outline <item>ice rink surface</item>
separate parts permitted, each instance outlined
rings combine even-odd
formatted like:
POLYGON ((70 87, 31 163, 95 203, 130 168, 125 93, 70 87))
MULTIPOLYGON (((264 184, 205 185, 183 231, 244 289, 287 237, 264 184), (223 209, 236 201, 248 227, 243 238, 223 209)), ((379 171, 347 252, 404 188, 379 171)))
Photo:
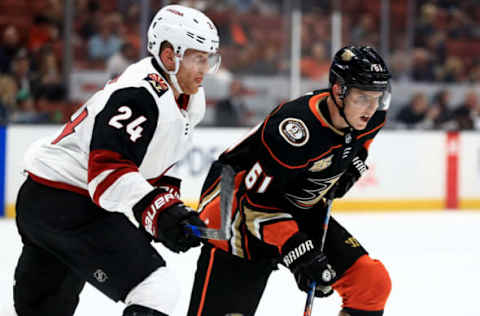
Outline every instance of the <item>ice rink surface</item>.
MULTIPOLYGON (((372 257, 381 259, 389 271, 393 282, 393 289, 385 312, 386 316, 411 316, 415 315, 456 316, 480 316, 480 311, 478 307, 480 278, 480 211, 463 211, 452 211, 379 213, 334 213, 335 218, 341 222, 369 251, 372 257)), ((287 270, 282 268, 272 274, 256 316, 302 316, 306 295, 298 290, 293 278, 287 270)), ((0 243, 1 247, 0 274, 0 316, 11 316, 13 272, 21 245, 13 220, 3 219, 0 223, 0 243)), ((176 269, 178 279, 183 285, 183 295, 173 316, 182 316, 186 313, 198 249, 194 249, 183 255, 175 255, 158 246, 160 252, 171 266, 176 269)), ((121 315, 124 304, 112 302, 95 289, 87 285, 82 294, 75 316, 110 315, 121 315)), ((322 315, 336 316, 342 300, 335 294, 326 299, 315 299, 313 315, 322 315)), ((123 239, 119 235, 119 242, 123 239)))

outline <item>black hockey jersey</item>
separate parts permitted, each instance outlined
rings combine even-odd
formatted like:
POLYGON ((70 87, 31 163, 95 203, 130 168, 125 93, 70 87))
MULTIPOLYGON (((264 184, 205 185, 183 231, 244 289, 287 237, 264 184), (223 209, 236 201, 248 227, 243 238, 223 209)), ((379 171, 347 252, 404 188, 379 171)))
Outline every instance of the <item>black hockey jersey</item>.
MULTIPOLYGON (((288 238, 300 230, 296 219, 307 212, 315 211, 315 207, 351 164, 354 156, 366 160, 369 146, 373 139, 385 122, 386 111, 378 111, 373 115, 365 129, 361 131, 339 130, 331 124, 327 103, 328 90, 319 90, 279 106, 241 142, 231 147, 220 156, 220 161, 230 165, 237 171, 234 209, 232 215, 232 238, 227 243, 213 242, 236 255, 249 258, 256 257, 254 245, 266 244, 279 251, 288 238)), ((218 224, 219 203, 213 203, 213 193, 218 193, 217 179, 209 177, 204 187, 199 208, 202 218, 212 227, 218 224)), ((264 257, 266 250, 263 246, 262 252, 264 257)))

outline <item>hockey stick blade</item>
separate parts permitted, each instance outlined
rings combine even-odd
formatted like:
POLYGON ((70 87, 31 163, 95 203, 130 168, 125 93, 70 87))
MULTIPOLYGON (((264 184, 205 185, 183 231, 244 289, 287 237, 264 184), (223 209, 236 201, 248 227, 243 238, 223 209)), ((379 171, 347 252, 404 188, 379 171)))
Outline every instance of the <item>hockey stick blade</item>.
POLYGON ((224 165, 222 170, 220 184, 220 197, 221 219, 221 225, 220 229, 216 229, 196 226, 188 224, 186 228, 190 230, 190 233, 197 237, 204 239, 221 240, 228 240, 230 237, 230 230, 231 222, 230 215, 233 198, 235 172, 232 167, 228 165, 224 165))

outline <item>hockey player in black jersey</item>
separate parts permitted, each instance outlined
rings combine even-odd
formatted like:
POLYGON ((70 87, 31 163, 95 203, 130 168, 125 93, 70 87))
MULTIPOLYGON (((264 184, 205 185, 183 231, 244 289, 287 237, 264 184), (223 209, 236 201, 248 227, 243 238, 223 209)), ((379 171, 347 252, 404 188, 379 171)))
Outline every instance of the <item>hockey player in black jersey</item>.
POLYGON ((152 20, 148 33, 148 50, 151 55, 132 65, 89 99, 56 134, 40 140, 31 146, 25 156, 25 166, 28 176, 18 194, 16 209, 18 230, 22 238, 23 248, 15 271, 14 304, 18 316, 70 316, 74 314, 84 283, 88 282, 113 300, 126 302, 124 316, 157 316, 172 315, 179 291, 171 269, 151 244, 159 241, 174 252, 183 252, 199 244, 199 240, 184 232, 184 224, 205 225, 180 199, 180 179, 174 177, 170 169, 191 147, 193 130, 203 117, 205 110, 205 96, 201 84, 205 74, 218 68, 220 61, 218 53, 219 41, 217 31, 211 20, 200 11, 179 5, 169 5, 160 10, 152 20))
POLYGON ((313 280, 317 285, 315 295, 320 297, 332 294, 332 287, 344 299, 340 316, 381 316, 391 288, 388 272, 380 261, 372 259, 361 245, 342 225, 332 218, 327 233, 324 252, 320 251, 323 218, 326 212, 324 197, 342 198, 367 169, 365 162, 371 142, 385 123, 386 110, 390 101, 389 71, 383 59, 370 47, 347 46, 337 52, 330 68, 330 89, 316 91, 278 106, 245 139, 226 150, 212 166, 203 187, 199 207, 200 216, 210 227, 219 229, 220 223, 219 179, 223 164, 231 165, 235 171, 235 186, 231 214, 230 239, 225 241, 210 240, 202 249, 197 265, 188 316, 220 316, 238 313, 245 316, 254 315, 270 275, 279 263, 290 269, 300 289, 307 292, 313 280), (337 275, 329 281, 324 275, 337 275))

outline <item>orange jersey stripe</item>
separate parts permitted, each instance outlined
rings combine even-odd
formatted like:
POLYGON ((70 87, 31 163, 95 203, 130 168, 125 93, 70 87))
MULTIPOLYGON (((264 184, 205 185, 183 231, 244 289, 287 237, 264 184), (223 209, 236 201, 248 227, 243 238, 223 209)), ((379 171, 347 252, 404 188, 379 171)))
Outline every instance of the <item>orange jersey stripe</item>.
POLYGON ((200 302, 199 307, 197 314, 197 316, 201 316, 205 300, 207 290, 210 277, 215 255, 216 248, 212 248, 210 254, 210 258, 206 276, 205 275, 205 279, 200 302))

